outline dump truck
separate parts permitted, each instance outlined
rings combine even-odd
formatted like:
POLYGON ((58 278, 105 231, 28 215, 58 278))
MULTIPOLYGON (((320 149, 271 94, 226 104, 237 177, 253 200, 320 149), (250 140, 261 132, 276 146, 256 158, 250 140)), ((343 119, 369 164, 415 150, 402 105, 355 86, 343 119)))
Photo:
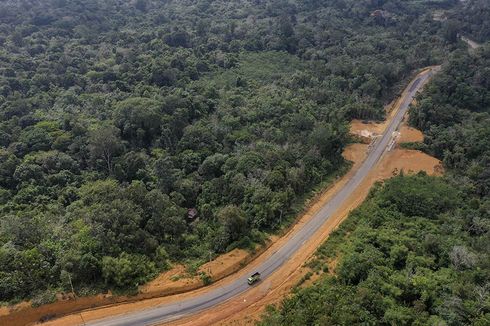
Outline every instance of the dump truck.
POLYGON ((261 276, 259 272, 256 272, 250 276, 247 280, 248 284, 251 285, 259 281, 260 280, 260 276, 261 276))

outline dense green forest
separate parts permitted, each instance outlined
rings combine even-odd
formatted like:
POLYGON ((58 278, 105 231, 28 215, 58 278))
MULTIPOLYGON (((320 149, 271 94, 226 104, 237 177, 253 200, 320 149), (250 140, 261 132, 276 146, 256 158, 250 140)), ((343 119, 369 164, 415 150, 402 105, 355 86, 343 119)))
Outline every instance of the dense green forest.
POLYGON ((315 271, 328 271, 327 261, 339 259, 334 276, 326 273, 311 286, 296 290, 292 296, 284 301, 279 309, 270 307, 259 325, 488 325, 490 321, 490 199, 476 196, 463 187, 444 179, 422 175, 398 176, 372 190, 370 198, 348 217, 321 247, 311 265, 315 271))
POLYGON ((442 160, 446 168, 450 169, 452 175, 463 185, 480 196, 490 196, 490 42, 485 45, 472 54, 462 50, 453 53, 442 73, 436 76, 421 95, 416 106, 411 109, 410 122, 425 133, 425 139, 422 149, 442 160))
POLYGON ((461 8, 451 11, 449 15, 448 30, 457 31, 462 34, 468 36, 478 42, 485 42, 490 40, 490 3, 486 0, 474 0, 470 1, 462 1, 461 8))
POLYGON ((334 260, 339 261, 334 274, 324 274, 311 286, 297 289, 280 307, 270 307, 260 325, 490 325, 490 42, 474 52, 463 49, 453 52, 441 72, 433 78, 410 111, 410 122, 425 132, 424 144, 418 147, 442 160, 447 171, 446 177, 430 177, 423 174, 412 176, 400 175, 373 189, 368 200, 347 219, 320 248, 310 265, 314 272, 328 272, 328 263, 334 260))
POLYGON ((312 189, 345 170, 346 164, 340 154, 349 139, 346 126, 350 118, 382 119, 384 106, 417 68, 442 62, 449 52, 462 46, 454 37, 452 25, 432 20, 431 9, 453 7, 458 1, 346 0, 324 1, 265 0, 199 1, 46 0, 19 1, 13 0, 0 2, 0 301, 11 301, 70 288, 71 282, 79 295, 107 288, 134 289, 173 262, 200 263, 235 246, 249 247, 293 217, 296 208, 312 189), (196 210, 199 218, 191 222, 187 212, 196 210))

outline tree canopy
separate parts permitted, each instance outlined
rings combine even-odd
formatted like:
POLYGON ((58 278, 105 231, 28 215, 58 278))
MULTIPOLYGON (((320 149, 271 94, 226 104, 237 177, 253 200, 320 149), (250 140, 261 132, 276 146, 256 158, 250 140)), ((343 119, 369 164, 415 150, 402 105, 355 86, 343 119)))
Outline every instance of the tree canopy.
MULTIPOLYGON (((322 245, 309 265, 315 273, 325 273, 313 285, 298 289, 277 307, 269 307, 259 325, 484 325, 490 324, 490 237, 490 86, 489 82, 490 48, 488 41, 481 48, 469 51, 465 46, 452 52, 439 73, 433 77, 410 110, 410 123, 424 132, 424 143, 417 147, 442 160, 446 171, 445 177, 430 177, 424 174, 409 176, 400 175, 376 186, 369 197, 322 245)), ((474 1, 462 4, 464 10, 460 14, 457 9, 450 14, 461 18, 468 10, 485 2, 474 1)), ((464 20, 474 27, 480 25, 466 16, 464 20)), ((455 29, 468 29, 468 25, 455 25, 455 29)), ((485 16, 484 10, 477 15, 485 16)))
POLYGON ((359 1, 355 0, 317 1, 276 0, 256 1, 170 1, 68 0, 20 1, 9 0, 0 2, 0 302, 31 298, 46 291, 69 290, 66 280, 71 279, 76 292, 83 293, 111 288, 133 289, 174 262, 200 264, 210 255, 262 240, 265 234, 276 231, 292 217, 312 190, 346 169, 347 164, 340 154, 349 140, 347 124, 351 118, 382 119, 384 105, 392 100, 415 69, 443 61, 449 51, 462 45, 446 40, 443 25, 431 19, 430 9, 454 6, 454 0, 423 2, 416 0, 359 1))
POLYGON ((277 308, 270 306, 258 325, 416 325, 436 324, 449 325, 486 325, 490 320, 490 306, 488 301, 490 280, 489 233, 490 209, 490 199, 475 197, 464 188, 449 180, 420 174, 413 176, 398 176, 377 187, 366 202, 353 212, 319 249, 310 265, 315 273, 325 273, 310 286, 299 288, 277 308), (452 203, 433 210, 432 198, 438 198, 441 203, 452 203), (430 196, 414 205, 413 199, 430 192, 430 196), (399 198, 400 202, 393 205, 388 199, 399 198))

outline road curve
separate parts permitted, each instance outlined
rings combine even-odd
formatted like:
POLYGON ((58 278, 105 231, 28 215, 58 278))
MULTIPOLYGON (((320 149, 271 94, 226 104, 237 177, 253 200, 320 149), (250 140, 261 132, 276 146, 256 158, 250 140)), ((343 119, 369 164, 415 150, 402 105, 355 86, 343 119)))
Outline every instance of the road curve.
MULTIPOLYGON (((318 228, 330 218, 340 206, 344 203, 377 163, 387 149, 394 131, 396 131, 416 93, 428 78, 432 76, 433 70, 429 69, 419 74, 408 86, 400 104, 397 112, 379 140, 374 145, 365 160, 353 176, 332 198, 325 206, 321 209, 282 247, 255 269, 261 273, 262 279, 268 278, 295 253, 299 250, 307 239, 313 236, 318 228)), ((86 325, 95 326, 115 326, 154 325, 172 321, 217 305, 248 290, 250 287, 247 283, 247 275, 243 275, 228 284, 194 298, 180 300, 173 303, 150 308, 126 314, 113 316, 87 323, 86 325)))

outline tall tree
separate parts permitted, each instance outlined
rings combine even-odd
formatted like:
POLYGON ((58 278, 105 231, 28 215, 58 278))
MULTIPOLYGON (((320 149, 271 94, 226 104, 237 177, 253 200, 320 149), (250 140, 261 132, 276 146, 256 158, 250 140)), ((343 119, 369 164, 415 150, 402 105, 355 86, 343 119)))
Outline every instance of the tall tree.
POLYGON ((90 152, 92 159, 96 160, 101 159, 104 163, 105 168, 108 174, 111 175, 113 174, 114 162, 114 157, 122 148, 122 144, 119 138, 119 129, 113 126, 100 126, 95 129, 90 131, 89 136, 89 146, 90 152))

